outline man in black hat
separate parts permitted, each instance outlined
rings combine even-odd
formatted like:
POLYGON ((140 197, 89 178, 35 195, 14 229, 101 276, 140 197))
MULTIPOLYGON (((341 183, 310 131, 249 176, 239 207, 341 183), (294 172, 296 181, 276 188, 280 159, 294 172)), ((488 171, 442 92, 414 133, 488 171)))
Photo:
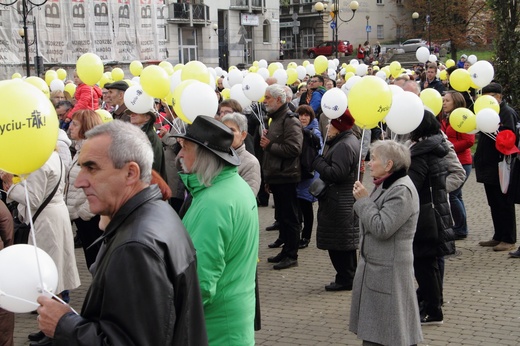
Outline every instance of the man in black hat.
POLYGON ((191 237, 197 252, 197 268, 202 295, 209 343, 214 346, 235 343, 243 345, 254 345, 255 289, 255 277, 258 255, 259 222, 256 199, 249 185, 239 176, 237 168, 240 163, 239 155, 231 148, 234 137, 233 133, 226 125, 210 116, 198 116, 188 128, 185 134, 173 135, 181 139, 182 148, 178 155, 184 172, 179 175, 192 196, 192 202, 182 220, 191 237))
POLYGON ((268 262, 276 263, 273 268, 279 270, 299 265, 297 261, 301 226, 298 214, 298 204, 296 192, 296 185, 301 179, 300 155, 302 150, 303 140, 303 134, 300 122, 289 109, 286 100, 286 95, 283 87, 275 84, 266 88, 264 104, 268 113, 268 117, 272 119, 269 129, 261 138, 260 145, 264 151, 262 167, 265 181, 273 195, 276 210, 275 214, 280 228, 280 241, 284 243, 282 251, 278 255, 268 258, 268 262))
MULTIPOLYGON (((478 142, 474 158, 474 163, 477 182, 483 183, 491 213, 494 229, 494 234, 491 240, 478 242, 480 246, 491 247, 496 251, 507 251, 513 248, 517 238, 515 207, 514 203, 510 201, 502 192, 499 181, 498 163, 504 158, 504 155, 498 151, 495 144, 495 140, 486 135, 481 132, 479 136, 478 142)), ((502 99, 502 86, 497 83, 491 83, 482 89, 482 94, 493 96, 500 104, 500 123, 498 131, 510 130, 516 133, 516 125, 518 118, 516 111, 509 106, 506 101, 502 99)))
POLYGON ((105 84, 104 88, 108 90, 108 94, 106 96, 107 100, 114 108, 112 115, 114 119, 122 120, 129 122, 130 120, 129 116, 125 112, 127 108, 124 103, 124 93, 129 87, 127 83, 123 81, 116 81, 116 82, 105 84))

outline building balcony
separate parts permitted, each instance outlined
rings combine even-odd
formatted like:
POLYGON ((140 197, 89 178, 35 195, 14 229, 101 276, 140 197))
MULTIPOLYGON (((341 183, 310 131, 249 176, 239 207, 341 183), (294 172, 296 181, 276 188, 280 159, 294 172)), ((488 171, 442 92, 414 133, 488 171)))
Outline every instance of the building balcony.
POLYGON ((231 0, 230 3, 230 10, 247 11, 261 11, 264 7, 265 9, 265 0, 231 0))
POLYGON ((206 25, 211 22, 209 12, 209 6, 197 2, 193 4, 188 2, 183 3, 172 3, 168 5, 168 17, 167 21, 170 23, 177 24, 190 23, 197 24, 206 25))

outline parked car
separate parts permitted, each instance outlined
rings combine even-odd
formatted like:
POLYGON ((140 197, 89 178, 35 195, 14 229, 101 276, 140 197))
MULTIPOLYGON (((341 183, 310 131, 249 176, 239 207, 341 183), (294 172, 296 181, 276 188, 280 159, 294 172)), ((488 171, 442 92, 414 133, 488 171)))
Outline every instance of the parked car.
POLYGON ((423 47, 427 47, 428 49, 428 45, 427 42, 421 39, 409 39, 400 44, 400 48, 404 50, 406 52, 415 52, 418 48, 423 47))
MULTIPOLYGON (((336 46, 335 41, 325 41, 314 47, 308 49, 307 52, 308 56, 312 59, 319 55, 330 56, 335 54, 336 50, 336 46)), ((351 55, 353 51, 353 47, 351 43, 347 40, 339 40, 337 46, 339 53, 343 53, 346 55, 351 55)))

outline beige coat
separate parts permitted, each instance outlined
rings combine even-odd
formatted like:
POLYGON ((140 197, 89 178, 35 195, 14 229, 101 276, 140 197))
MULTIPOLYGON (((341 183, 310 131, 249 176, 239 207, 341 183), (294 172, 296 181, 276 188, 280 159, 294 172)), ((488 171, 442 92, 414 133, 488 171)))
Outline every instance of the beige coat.
POLYGON ((261 178, 260 165, 258 159, 253 155, 247 151, 244 144, 243 144, 235 150, 239 157, 241 162, 238 168, 238 173, 247 183, 251 188, 255 197, 258 193, 260 188, 261 182, 261 178))
MULTIPOLYGON (((26 205, 24 185, 27 185, 31 215, 34 215, 38 208, 52 191, 59 181, 60 185, 55 195, 38 217, 35 223, 35 235, 37 246, 49 254, 57 266, 59 279, 56 294, 64 290, 77 288, 80 284, 74 250, 73 235, 67 209, 63 197, 65 176, 66 172, 57 153, 54 152, 43 166, 29 175, 26 180, 11 187, 7 193, 8 201, 15 201, 19 202, 18 211, 23 221, 29 220, 29 214, 26 205), (64 170, 60 181, 60 170, 64 170)), ((33 244, 31 232, 29 239, 29 244, 33 244)))

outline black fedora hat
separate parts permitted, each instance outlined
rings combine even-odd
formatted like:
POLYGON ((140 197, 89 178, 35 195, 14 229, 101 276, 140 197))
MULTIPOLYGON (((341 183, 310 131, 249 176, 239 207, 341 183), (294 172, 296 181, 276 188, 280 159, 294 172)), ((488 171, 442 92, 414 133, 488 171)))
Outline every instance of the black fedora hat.
POLYGON ((175 134, 173 136, 194 142, 206 148, 232 165, 236 166, 240 165, 240 159, 237 154, 231 146, 234 138, 232 131, 225 125, 212 117, 199 115, 195 119, 192 124, 188 126, 185 134, 175 134))

